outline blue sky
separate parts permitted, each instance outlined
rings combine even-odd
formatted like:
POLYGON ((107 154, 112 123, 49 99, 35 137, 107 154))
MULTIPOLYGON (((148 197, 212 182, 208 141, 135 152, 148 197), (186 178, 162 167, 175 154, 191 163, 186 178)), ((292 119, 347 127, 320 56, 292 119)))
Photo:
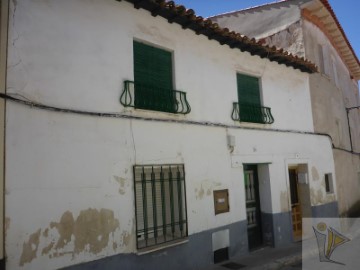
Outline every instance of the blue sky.
MULTIPOLYGON (((360 0, 329 0, 330 4, 332 7, 349 40, 358 57, 360 56, 360 0)), ((205 17, 222 13, 246 8, 276 1, 274 0, 175 0, 175 4, 181 4, 188 8, 192 8, 196 13, 197 15, 205 17)))

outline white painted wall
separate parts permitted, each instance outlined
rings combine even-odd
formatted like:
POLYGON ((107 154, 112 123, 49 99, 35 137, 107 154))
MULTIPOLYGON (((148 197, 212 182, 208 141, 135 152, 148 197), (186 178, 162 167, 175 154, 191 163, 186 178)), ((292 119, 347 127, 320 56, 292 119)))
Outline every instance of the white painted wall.
MULTIPOLYGON (((323 32, 313 24, 305 20, 303 23, 306 57, 320 65, 321 57, 319 56, 318 45, 322 45, 324 49, 324 63, 325 71, 323 75, 324 79, 316 79, 316 82, 311 83, 311 87, 316 88, 316 84, 321 84, 323 91, 313 93, 314 97, 312 99, 316 102, 322 97, 327 98, 331 98, 331 104, 328 104, 328 109, 324 108, 317 110, 313 106, 316 118, 322 114, 320 113, 333 114, 335 119, 336 117, 342 126, 341 128, 342 138, 338 138, 342 147, 350 148, 348 125, 346 117, 346 112, 345 108, 360 106, 358 82, 350 78, 350 74, 346 66, 337 52, 323 32), (334 64, 337 74, 334 74, 334 70, 333 66, 334 64), (338 81, 336 84, 336 76, 338 81)), ((360 110, 353 110, 349 113, 352 130, 352 135, 354 151, 360 152, 360 110)), ((330 127, 326 127, 334 132, 336 128, 330 127)))
MULTIPOLYGON (((360 106, 358 83, 350 78, 349 72, 336 50, 329 41, 322 31, 312 24, 306 21, 303 24, 305 43, 305 47, 307 58, 318 63, 321 59, 316 49, 319 43, 325 48, 324 53, 324 60, 325 74, 320 74, 312 75, 310 82, 311 93, 313 105, 314 122, 315 130, 321 132, 326 132, 331 135, 335 146, 345 149, 351 150, 346 108, 355 107, 360 106), (332 60, 335 65, 337 73, 338 82, 336 85, 335 76, 332 66, 332 60)), ((360 193, 360 183, 358 180, 358 175, 360 171, 360 161, 359 157, 342 151, 336 150, 334 154, 336 169, 339 209, 340 214, 345 215, 352 207, 354 212, 359 208, 354 206, 359 203, 360 193)), ((355 109, 348 112, 351 130, 352 146, 353 151, 360 152, 360 110, 355 109)))
MULTIPOLYGON (((7 265, 9 269, 53 269, 120 253, 135 252, 133 175, 131 167, 135 164, 185 163, 189 232, 191 234, 246 219, 242 163, 268 162, 271 185, 272 213, 290 210, 281 203, 281 192, 288 191, 287 160, 298 160, 315 166, 320 173, 334 172, 331 144, 326 137, 298 134, 235 129, 151 121, 93 117, 45 111, 9 102, 6 118, 6 217, 10 220, 6 235, 7 265), (89 246, 76 252, 77 233, 70 232, 69 242, 63 247, 50 246, 52 241, 57 242, 65 233, 59 231, 59 224, 66 224, 64 214, 71 212, 76 222, 90 208, 111 210, 119 224, 108 236, 108 244, 98 252, 92 252, 89 246), (230 212, 214 216, 212 190, 229 188, 230 212), (236 144, 233 154, 228 153, 227 134, 235 136, 236 144)), ((275 123, 267 128, 313 131, 313 125, 307 74, 218 44, 159 17, 152 17, 147 11, 134 9, 129 3, 109 0, 103 1, 80 0, 74 1, 33 1, 19 0, 11 3, 7 89, 9 93, 17 94, 38 102, 55 106, 93 111, 114 112, 146 117, 221 123, 236 127, 243 126, 262 127, 262 125, 234 123, 230 118, 232 102, 237 100, 236 71, 262 77, 262 93, 264 105, 272 108, 275 123), (186 91, 193 111, 187 116, 127 109, 119 103, 123 80, 133 79, 132 38, 146 41, 174 51, 175 88, 186 91)), ((316 192, 323 192, 320 184, 310 182, 316 192)))
MULTIPOLYGON (((8 0, 0 2, 0 93, 6 93, 6 56, 7 46, 8 12, 8 0)), ((0 194, 1 198, 5 197, 4 196, 4 176, 5 162, 4 164, 5 149, 4 145, 5 141, 5 100, 0 98, 0 194)), ((0 231, 3 232, 4 230, 4 200, 2 199, 0 201, 0 231)), ((2 232, 0 235, 0 260, 4 259, 4 235, 2 232)))

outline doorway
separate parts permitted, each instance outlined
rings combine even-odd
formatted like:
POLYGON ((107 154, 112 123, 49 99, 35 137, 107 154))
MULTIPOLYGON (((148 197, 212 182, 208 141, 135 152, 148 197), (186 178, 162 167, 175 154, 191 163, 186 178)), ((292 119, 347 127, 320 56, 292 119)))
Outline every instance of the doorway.
POLYGON ((302 219, 304 218, 308 218, 312 217, 311 204, 310 194, 310 190, 308 178, 308 164, 304 163, 305 164, 295 164, 289 165, 288 169, 290 190, 291 215, 293 238, 294 241, 300 241, 304 235, 304 234, 308 236, 309 232, 303 232, 302 219))
POLYGON ((301 204, 299 196, 299 187, 298 174, 297 169, 290 169, 289 167, 289 178, 290 188, 291 206, 292 228, 293 234, 293 238, 296 242, 297 241, 301 240, 302 234, 302 217, 301 204))
POLYGON ((263 244, 262 230, 261 221, 261 214, 259 192, 259 183, 258 178, 257 165, 244 165, 244 175, 245 195, 246 205, 247 225, 247 229, 249 250, 253 250, 262 246, 263 244))

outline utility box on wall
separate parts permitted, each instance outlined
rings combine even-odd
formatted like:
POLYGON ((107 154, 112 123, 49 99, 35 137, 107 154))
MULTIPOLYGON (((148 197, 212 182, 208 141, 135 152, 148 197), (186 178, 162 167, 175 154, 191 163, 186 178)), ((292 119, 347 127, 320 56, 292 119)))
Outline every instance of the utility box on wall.
POLYGON ((225 190, 217 190, 213 191, 214 197, 214 203, 215 211, 215 215, 227 212, 229 212, 229 202, 228 189, 223 189, 225 190))

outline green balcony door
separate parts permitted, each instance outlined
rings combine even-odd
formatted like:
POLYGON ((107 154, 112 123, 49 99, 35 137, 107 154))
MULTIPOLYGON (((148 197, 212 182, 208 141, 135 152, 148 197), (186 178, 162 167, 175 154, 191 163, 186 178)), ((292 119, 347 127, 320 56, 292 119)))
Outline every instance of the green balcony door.
POLYGON ((135 92, 135 107, 139 108, 159 111, 174 112, 173 84, 172 63, 172 53, 162 49, 151 46, 135 41, 133 42, 134 60, 134 70, 135 92))
POLYGON ((240 121, 248 122, 263 123, 263 116, 260 108, 261 106, 260 88, 259 79, 255 77, 242 74, 237 74, 237 79, 238 95, 240 115, 240 121))

